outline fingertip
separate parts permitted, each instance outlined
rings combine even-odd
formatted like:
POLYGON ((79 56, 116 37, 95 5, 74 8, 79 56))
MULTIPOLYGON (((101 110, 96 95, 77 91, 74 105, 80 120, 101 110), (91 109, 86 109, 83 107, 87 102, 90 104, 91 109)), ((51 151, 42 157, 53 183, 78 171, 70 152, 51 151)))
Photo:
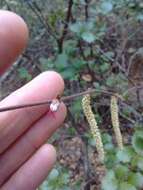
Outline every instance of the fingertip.
POLYGON ((53 145, 49 144, 45 144, 40 148, 39 152, 40 150, 39 154, 41 154, 41 158, 45 160, 47 160, 48 164, 51 165, 51 169, 52 168, 56 161, 57 156, 56 151, 53 145))
POLYGON ((57 84, 61 87, 61 91, 65 90, 64 89, 64 81, 61 75, 55 71, 47 71, 43 72, 38 76, 42 78, 43 81, 43 77, 45 79, 47 79, 47 76, 49 81, 51 78, 51 81, 57 81, 57 84))
POLYGON ((40 149, 38 149, 36 153, 15 172, 7 182, 3 185, 1 189, 4 190, 11 190, 11 188, 17 190, 36 189, 43 181, 47 176, 53 167, 55 163, 56 159, 56 153, 55 149, 52 145, 48 144, 44 144, 40 149))
MULTIPOLYGON (((22 27, 19 29, 22 29, 24 34, 26 35, 22 36, 27 40, 24 41, 28 40, 29 36, 29 32, 28 27, 26 23, 22 17, 15 13, 11 11, 7 10, 0 10, 0 24, 3 24, 5 26, 10 26, 11 28, 10 24, 13 25, 15 24, 15 23, 10 23, 10 21, 16 22, 16 25, 15 27, 16 27, 18 23, 19 26, 17 27, 22 27)), ((11 29, 13 29, 12 27, 11 29)))
POLYGON ((4 10, 0 10, 0 74, 6 70, 16 59, 22 52, 23 50, 26 46, 28 41, 29 33, 28 28, 24 20, 18 15, 17 14, 10 11, 4 10))
MULTIPOLYGON (((24 99, 29 99, 32 101, 41 101, 45 99, 45 98, 49 100, 50 100, 57 97, 59 95, 63 93, 64 87, 64 81, 61 75, 58 73, 54 71, 45 71, 40 74, 28 83, 22 87, 11 94, 10 97, 17 100, 21 98, 24 103, 24 99), (28 98, 25 98, 26 97, 28 98)), ((7 99, 7 97, 5 102, 3 99, 4 103, 6 103, 7 99)))

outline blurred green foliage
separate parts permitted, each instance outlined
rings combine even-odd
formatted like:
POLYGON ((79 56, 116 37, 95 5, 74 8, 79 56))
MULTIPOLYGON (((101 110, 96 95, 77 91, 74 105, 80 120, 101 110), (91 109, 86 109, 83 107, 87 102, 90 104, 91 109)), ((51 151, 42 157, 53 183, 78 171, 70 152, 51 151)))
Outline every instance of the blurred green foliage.
POLYGON ((70 190, 75 189, 75 190, 77 189, 78 190, 80 187, 78 183, 71 187, 69 187, 70 176, 69 175, 68 171, 62 167, 62 168, 59 166, 55 167, 57 168, 52 169, 52 170, 49 175, 47 180, 43 183, 39 189, 40 190, 70 190))
POLYGON ((143 138, 143 127, 139 128, 141 127, 137 128, 132 138, 132 144, 124 147, 121 151, 117 149, 113 146, 111 140, 110 142, 112 146, 111 145, 109 150, 105 146, 107 153, 106 159, 105 161, 107 169, 106 175, 103 180, 102 183, 102 189, 105 190, 120 190, 124 189, 128 190, 133 189, 133 190, 140 189, 143 185, 143 160, 142 156, 143 144, 142 140, 143 138))
MULTIPOLYGON (((84 82, 89 83, 82 79, 82 74, 88 72, 93 78, 97 75, 96 83, 99 79, 103 86, 115 89, 122 94, 127 87, 128 81, 125 75, 120 70, 115 62, 115 58, 117 53, 114 48, 106 45, 105 40, 109 41, 105 38, 112 35, 115 41, 113 45, 118 44, 118 37, 120 40, 120 30, 129 23, 129 27, 131 24, 133 27, 137 25, 137 21, 142 20, 143 14, 143 6, 141 1, 137 0, 118 0, 120 1, 112 0, 102 0, 98 1, 94 0, 87 1, 83 0, 61 1, 63 0, 20 0, 22 1, 14 0, 9 1, 7 0, 2 0, 0 6, 4 9, 9 9, 14 11, 21 15, 26 21, 30 29, 30 37, 31 35, 30 45, 33 45, 44 34, 49 37, 44 40, 50 47, 52 52, 51 56, 41 56, 39 59, 39 66, 41 71, 54 69, 60 73, 67 80, 80 82, 82 88, 84 82), (115 67, 116 71, 112 73, 112 68, 115 67), (112 27, 118 29, 112 31, 112 27), (71 10, 70 10, 69 5, 71 3, 71 10), (112 33, 109 33, 110 29, 112 33)), ((28 80, 31 78, 27 75, 24 69, 20 69, 20 75, 28 80)), ((135 32, 127 29, 128 38, 135 32)))

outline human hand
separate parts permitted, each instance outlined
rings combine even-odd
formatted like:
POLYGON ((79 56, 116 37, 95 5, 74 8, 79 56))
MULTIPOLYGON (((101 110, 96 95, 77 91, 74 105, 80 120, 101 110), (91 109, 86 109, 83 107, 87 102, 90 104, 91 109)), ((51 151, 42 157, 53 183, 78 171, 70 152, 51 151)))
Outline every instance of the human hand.
MULTIPOLYGON (((55 131, 64 120, 66 113, 66 109, 63 103, 61 103, 59 108, 54 117, 50 114, 48 114, 48 106, 41 106, 34 108, 28 108, 0 113, 0 190, 35 190, 42 182, 46 177, 56 160, 56 153, 54 147, 48 144, 44 144, 47 140, 55 131)), ((0 74, 10 65, 21 52, 25 46, 28 38, 28 31, 26 26, 22 19, 16 15, 7 11, 0 11, 0 74)), ((59 74, 50 70, 41 74, 33 80, 21 88, 16 91, 0 102, 0 107, 41 101, 46 100, 50 100, 61 94, 64 88, 64 84, 63 80, 59 74)))

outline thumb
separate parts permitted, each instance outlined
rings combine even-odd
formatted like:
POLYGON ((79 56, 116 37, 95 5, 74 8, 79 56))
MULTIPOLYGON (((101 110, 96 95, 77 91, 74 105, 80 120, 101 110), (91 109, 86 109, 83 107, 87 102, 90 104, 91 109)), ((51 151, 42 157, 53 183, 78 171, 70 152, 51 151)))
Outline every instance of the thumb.
POLYGON ((28 29, 26 24, 22 18, 16 14, 12 12, 4 10, 0 10, 0 77, 4 71, 13 63, 23 50, 25 47, 27 43, 28 39, 28 29))

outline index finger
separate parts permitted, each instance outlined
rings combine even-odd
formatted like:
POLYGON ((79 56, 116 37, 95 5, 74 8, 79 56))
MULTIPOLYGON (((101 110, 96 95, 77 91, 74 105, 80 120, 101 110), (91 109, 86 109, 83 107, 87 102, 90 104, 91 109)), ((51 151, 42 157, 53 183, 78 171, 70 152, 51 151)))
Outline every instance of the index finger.
POLYGON ((26 24, 22 18, 16 14, 12 12, 3 10, 0 10, 0 77, 4 71, 12 64, 21 53, 25 47, 27 43, 28 39, 28 29, 26 24))
MULTIPOLYGON (((41 74, 24 86, 18 90, 13 93, 2 101, 0 103, 0 107, 3 107, 11 105, 16 105, 26 103, 32 103, 47 100, 51 100, 61 94, 64 88, 64 82, 62 78, 58 73, 52 71, 48 71, 41 74)), ((6 150, 9 146, 29 128, 33 124, 38 120, 48 111, 49 107, 48 105, 43 105, 45 106, 40 106, 36 108, 32 107, 19 110, 16 110, 8 112, 1 112, 0 115, 0 154, 6 150)))

